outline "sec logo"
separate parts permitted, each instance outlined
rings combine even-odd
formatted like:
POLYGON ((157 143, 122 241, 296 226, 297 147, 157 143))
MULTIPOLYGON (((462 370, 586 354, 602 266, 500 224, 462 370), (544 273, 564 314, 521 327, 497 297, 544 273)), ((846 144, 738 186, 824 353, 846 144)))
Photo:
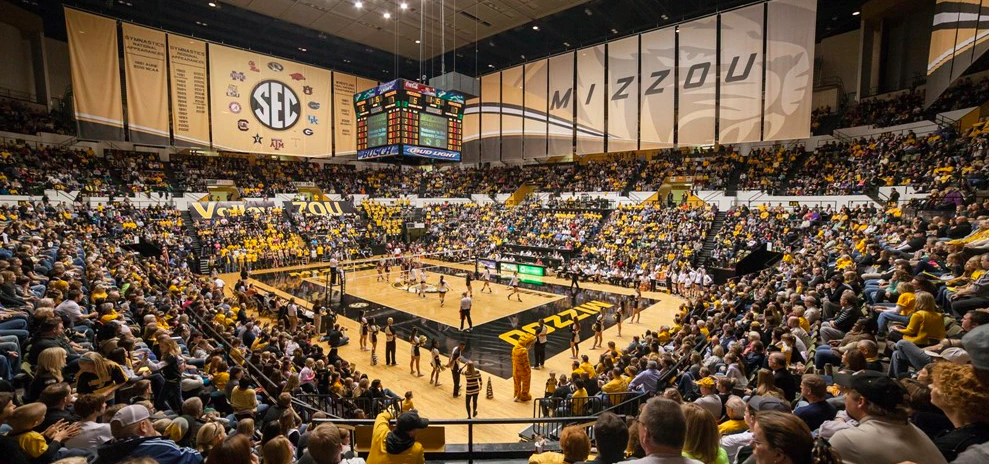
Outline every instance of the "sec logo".
POLYGON ((251 109, 254 115, 261 124, 273 130, 286 130, 292 127, 299 120, 301 115, 300 100, 292 89, 279 81, 267 80, 258 84, 251 93, 251 109))

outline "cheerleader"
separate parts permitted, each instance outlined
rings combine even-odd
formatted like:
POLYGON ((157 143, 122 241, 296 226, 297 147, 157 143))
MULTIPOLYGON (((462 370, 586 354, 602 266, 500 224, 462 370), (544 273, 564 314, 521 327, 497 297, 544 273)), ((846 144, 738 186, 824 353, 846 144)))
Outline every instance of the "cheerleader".
POLYGON ((627 298, 621 298, 616 308, 615 313, 615 319, 617 327, 618 336, 620 339, 621 335, 622 323, 626 308, 627 302, 627 298))
POLYGON ((418 377, 422 377, 420 365, 420 347, 423 342, 419 336, 419 331, 418 327, 413 327, 410 338, 410 342, 412 346, 412 354, 410 362, 410 374, 417 374, 418 377))
POLYGON ((440 354, 438 341, 434 340, 431 345, 432 365, 432 370, 430 378, 430 384, 437 386, 441 385, 439 380, 443 365, 440 359, 440 354))
POLYGON ((603 339, 604 315, 599 315, 595 321, 592 325, 592 329, 594 333, 593 343, 591 349, 593 350, 597 348, 602 347, 603 339))
POLYGON ((578 359, 579 352, 580 332, 580 327, 578 321, 574 320, 571 325, 570 350, 572 355, 570 359, 578 359))
POLYGON ((371 346, 370 350, 373 358, 375 356, 379 329, 375 322, 375 318, 369 318, 368 326, 368 330, 371 346))
POLYGON ((440 306, 444 306, 446 293, 449 291, 449 285, 445 280, 445 276, 441 275, 439 283, 437 290, 439 294, 440 306))
POLYGON ((630 323, 636 323, 641 321, 641 313, 644 302, 642 298, 642 292, 638 287, 635 291, 635 295, 633 301, 633 308, 630 310, 632 311, 630 319, 630 323))
POLYGON ((390 265, 388 261, 384 259, 383 265, 385 277, 384 280, 386 283, 390 282, 390 265))
POLYGON ((360 326, 360 339, 359 339, 361 351, 368 351, 367 344, 368 333, 369 329, 368 321, 365 311, 361 311, 359 318, 360 326))
POLYGON ((470 294, 471 298, 473 296, 472 289, 472 282, 474 275, 474 273, 470 271, 467 271, 465 275, 466 290, 470 294))

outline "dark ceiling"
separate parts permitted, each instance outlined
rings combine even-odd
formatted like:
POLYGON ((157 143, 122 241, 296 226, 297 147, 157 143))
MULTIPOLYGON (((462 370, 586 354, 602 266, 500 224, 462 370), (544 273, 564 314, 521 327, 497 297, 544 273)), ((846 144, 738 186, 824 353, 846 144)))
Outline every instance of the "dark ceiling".
MULTIPOLYGON (((141 24, 191 36, 385 81, 400 77, 413 78, 419 74, 419 63, 415 60, 396 56, 392 53, 221 3, 218 8, 210 7, 207 0, 5 0, 43 16, 47 36, 65 40, 63 4, 141 24)), ((539 58, 668 25, 754 2, 750 0, 593 0, 584 4, 458 48, 446 54, 446 68, 471 76, 476 76, 539 58)), ((853 15, 865 2, 861 0, 818 0, 817 40, 859 28, 859 17, 853 15)), ((426 75, 433 77, 440 73, 440 56, 423 62, 426 75)), ((381 34, 391 33, 383 28, 381 34)), ((474 14, 468 10, 461 13, 474 14)))

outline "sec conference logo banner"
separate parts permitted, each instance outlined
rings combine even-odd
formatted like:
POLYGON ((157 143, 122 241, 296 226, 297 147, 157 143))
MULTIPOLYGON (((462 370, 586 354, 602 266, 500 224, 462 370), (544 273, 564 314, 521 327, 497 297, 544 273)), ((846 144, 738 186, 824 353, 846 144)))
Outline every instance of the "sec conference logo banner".
POLYGON ((332 149, 332 131, 319 130, 320 120, 330 120, 330 89, 332 76, 330 71, 233 48, 210 44, 211 88, 219 90, 211 95, 211 119, 214 149, 259 153, 316 156, 330 154, 332 149))

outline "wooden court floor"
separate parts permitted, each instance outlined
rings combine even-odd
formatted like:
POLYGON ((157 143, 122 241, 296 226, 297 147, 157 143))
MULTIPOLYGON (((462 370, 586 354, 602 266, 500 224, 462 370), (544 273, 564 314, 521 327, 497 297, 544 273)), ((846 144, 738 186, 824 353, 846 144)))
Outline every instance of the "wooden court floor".
MULTIPOLYGON (((448 369, 441 374, 441 385, 437 387, 429 383, 429 362, 425 353, 420 362, 424 377, 417 377, 409 373, 411 346, 406 340, 397 340, 398 366, 384 366, 383 353, 379 353, 379 365, 370 366, 370 353, 361 351, 356 339, 359 333, 359 324, 355 321, 341 316, 338 320, 347 330, 353 341, 339 349, 339 355, 357 365, 360 371, 368 374, 371 379, 380 379, 384 386, 402 395, 406 391, 413 391, 415 406, 422 416, 433 419, 448 418, 467 418, 463 397, 452 399, 452 378, 448 369)), ((674 315, 683 302, 681 298, 663 293, 647 292, 645 296, 661 300, 642 311, 641 324, 624 323, 621 337, 617 337, 617 325, 604 330, 604 342, 613 341, 620 347, 630 344, 633 335, 641 335, 647 330, 655 330, 664 324, 672 324, 674 315)), ((512 397, 512 379, 504 379, 482 371, 482 376, 485 386, 490 382, 494 391, 494 399, 486 399, 484 388, 479 399, 479 418, 506 418, 533 417, 533 403, 515 403, 512 397)), ((571 361, 568 350, 547 359, 545 370, 533 370, 530 393, 535 398, 542 397, 545 384, 550 372, 569 374, 571 361)), ((518 433, 525 427, 520 425, 485 425, 474 427, 474 443, 502 443, 519 441, 518 433)), ((467 426, 446 426, 446 443, 466 443, 468 439, 467 426)), ((634 290, 602 284, 582 284, 582 287, 625 295, 634 293, 634 290)), ((257 288, 287 298, 291 296, 280 290, 257 281, 252 281, 257 288)), ((230 293, 239 275, 233 273, 220 275, 226 283, 225 290, 230 293)), ((603 350, 589 351, 591 340, 581 342, 581 352, 596 358, 603 350)), ((500 305, 507 301, 503 293, 508 289, 502 284, 492 297, 500 305)), ((449 300, 442 309, 444 314, 456 316, 456 306, 451 306, 453 299, 448 293, 449 300)), ((479 285, 474 282, 475 308, 471 315, 478 314, 479 285)), ((433 264, 472 270, 473 266, 449 264, 437 261, 433 264)), ((566 285, 570 282, 553 277, 542 277, 548 282, 566 285)), ((435 304, 439 313, 437 296, 431 294, 424 305, 435 304)), ((451 282, 455 291, 463 288, 463 278, 451 282)), ((302 301, 301 306, 312 307, 310 303, 302 301)), ((523 303, 528 304, 526 295, 522 294, 523 303)), ((407 296, 399 294, 396 298, 403 300, 407 296)), ((353 290, 348 281, 348 292, 353 290)))
MULTIPOLYGON (((465 278, 436 272, 427 272, 427 287, 437 286, 442 274, 451 289, 446 296, 444 306, 441 307, 438 293, 427 292, 425 298, 407 289, 404 285, 395 283, 397 276, 395 272, 391 275, 393 282, 377 281, 377 273, 374 269, 347 273, 346 293, 417 316, 454 327, 459 326, 459 308, 462 294, 466 289, 465 278)), ((491 282, 491 291, 480 292, 483 282, 475 281, 472 285, 473 291, 471 317, 476 326, 564 298, 564 296, 530 289, 520 289, 521 303, 514 296, 510 300, 511 287, 501 284, 491 282)), ((317 278, 308 278, 303 280, 319 285, 324 285, 326 280, 317 278)))

